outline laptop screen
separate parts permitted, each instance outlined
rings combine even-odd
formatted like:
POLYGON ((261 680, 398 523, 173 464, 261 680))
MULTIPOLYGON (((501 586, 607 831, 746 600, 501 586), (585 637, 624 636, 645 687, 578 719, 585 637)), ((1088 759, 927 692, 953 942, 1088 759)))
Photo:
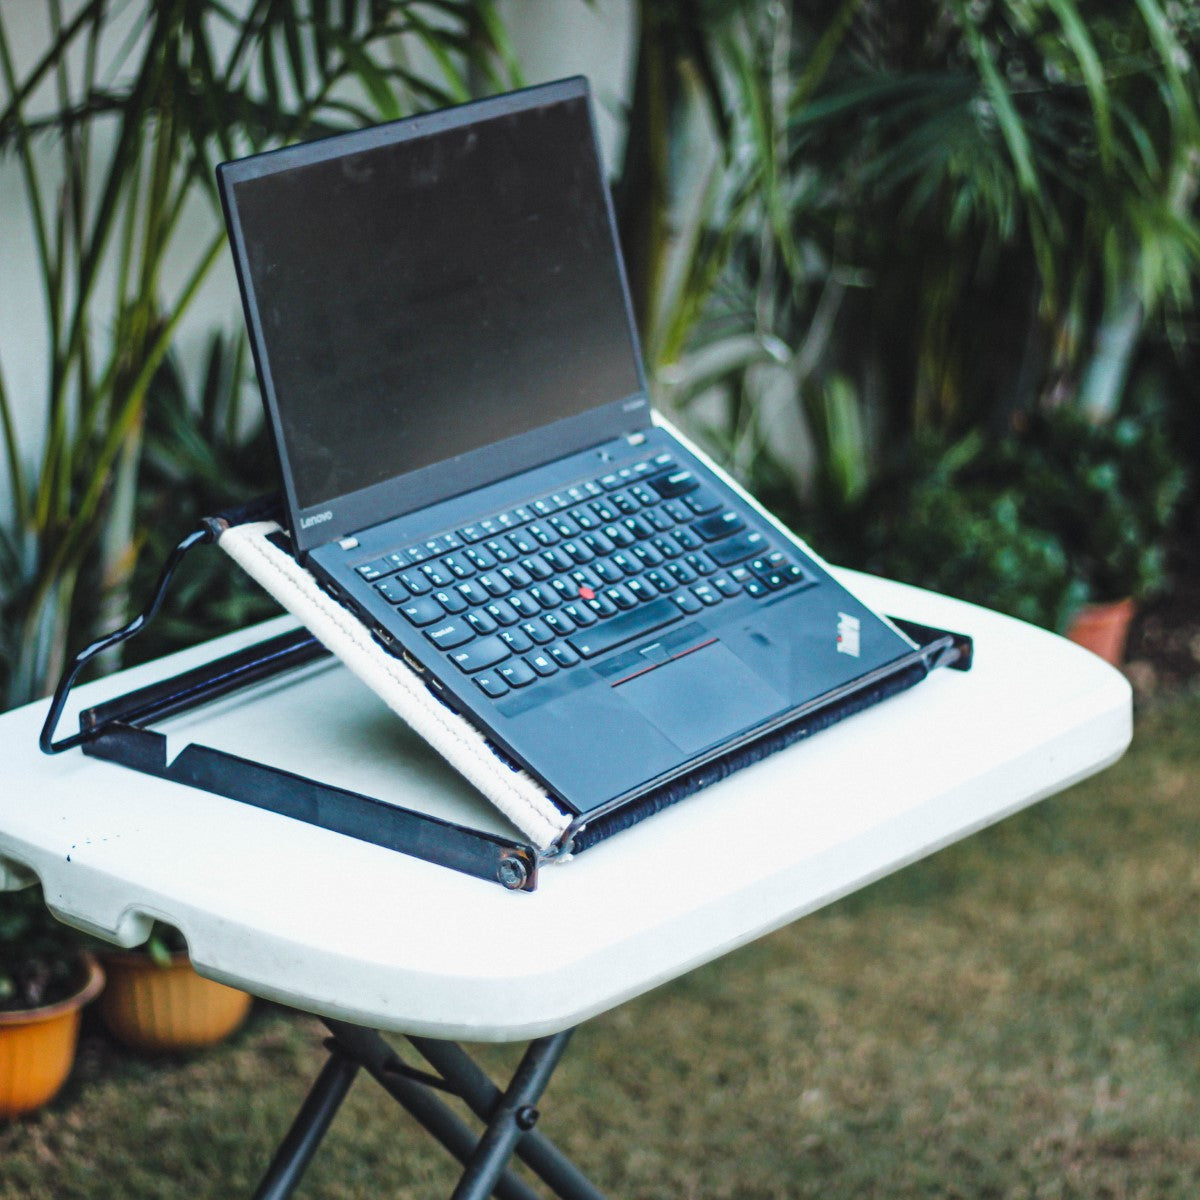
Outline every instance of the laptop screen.
POLYGON ((261 157, 262 169, 228 182, 243 245, 243 285, 257 312, 260 374, 273 394, 276 428, 300 510, 638 393, 643 387, 585 93, 509 109, 475 105, 451 113, 476 113, 469 119, 416 118, 261 157))

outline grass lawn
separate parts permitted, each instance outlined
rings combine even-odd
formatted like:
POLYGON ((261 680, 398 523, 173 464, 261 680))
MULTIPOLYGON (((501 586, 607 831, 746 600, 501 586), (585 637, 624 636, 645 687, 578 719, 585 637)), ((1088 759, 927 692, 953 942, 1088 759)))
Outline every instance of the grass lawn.
MULTIPOLYGON (((546 1098, 543 1127, 615 1198, 1068 1198, 1194 1200, 1200 1190, 1200 699, 1185 696, 1141 715, 1134 747, 1115 769, 581 1029, 546 1098)), ((50 1110, 0 1131, 0 1199, 104 1197, 204 1200, 248 1195, 321 1061, 320 1028, 314 1020, 262 1005, 244 1031, 220 1050, 175 1063, 137 1060, 88 1030, 75 1077, 50 1110)), ((308 1200, 382 1196, 444 1200, 455 1177, 442 1153, 365 1077, 358 1081, 297 1195, 308 1200)), ((480 1052, 499 1075, 515 1061, 510 1047, 483 1047, 480 1052)))

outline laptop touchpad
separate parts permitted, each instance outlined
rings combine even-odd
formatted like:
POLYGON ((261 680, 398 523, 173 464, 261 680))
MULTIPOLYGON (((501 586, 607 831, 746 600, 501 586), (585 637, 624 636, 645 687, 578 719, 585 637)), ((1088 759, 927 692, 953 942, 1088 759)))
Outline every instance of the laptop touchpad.
POLYGON ((787 701, 721 643, 713 642, 615 686, 613 690, 685 753, 694 753, 769 718, 784 709, 787 701))

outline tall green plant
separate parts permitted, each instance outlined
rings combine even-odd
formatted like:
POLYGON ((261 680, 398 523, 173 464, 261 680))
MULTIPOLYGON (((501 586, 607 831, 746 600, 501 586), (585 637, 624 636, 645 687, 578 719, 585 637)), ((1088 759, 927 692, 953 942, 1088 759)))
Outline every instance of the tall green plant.
POLYGON ((92 0, 68 10, 59 0, 48 0, 46 40, 32 65, 15 61, 8 17, 0 9, 0 166, 18 171, 24 188, 46 319, 45 404, 43 443, 36 466, 17 438, 14 405, 0 374, 0 410, 12 521, 0 531, 0 656, 4 702, 11 705, 49 690, 70 644, 86 638, 98 611, 95 594, 108 598, 104 622, 119 619, 138 546, 135 494, 148 390, 192 301, 222 253, 218 219, 201 235, 182 219, 194 197, 216 208, 213 168, 220 159, 468 98, 474 89, 508 85, 517 79, 516 64, 491 0, 344 0, 339 4, 256 0, 234 7, 217 0, 92 0), (49 88, 54 100, 44 110, 38 90, 49 88))

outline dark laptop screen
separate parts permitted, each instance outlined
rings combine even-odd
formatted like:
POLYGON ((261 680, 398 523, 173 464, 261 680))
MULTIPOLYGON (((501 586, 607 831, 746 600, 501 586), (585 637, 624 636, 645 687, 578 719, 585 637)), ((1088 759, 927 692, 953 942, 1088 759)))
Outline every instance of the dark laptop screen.
POLYGON ((348 153, 329 155, 334 142, 314 143, 322 157, 231 183, 244 247, 246 279, 260 327, 260 362, 274 392, 277 425, 301 510, 639 392, 642 385, 585 95, 443 126, 412 121, 348 136, 348 153))

